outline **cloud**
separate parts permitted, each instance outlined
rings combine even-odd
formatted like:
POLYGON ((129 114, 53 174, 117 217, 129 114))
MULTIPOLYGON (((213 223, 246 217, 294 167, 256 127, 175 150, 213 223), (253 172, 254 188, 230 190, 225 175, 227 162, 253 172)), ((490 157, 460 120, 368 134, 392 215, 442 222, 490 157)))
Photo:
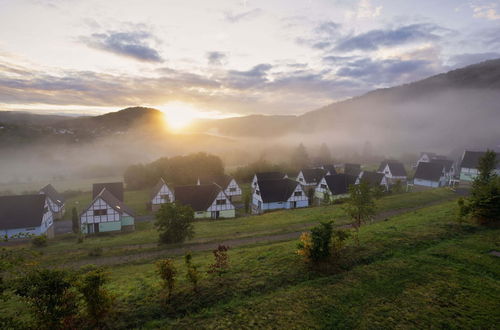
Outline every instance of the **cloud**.
POLYGON ((336 50, 346 52, 358 50, 367 51, 371 51, 376 50, 382 47, 386 47, 395 46, 408 43, 420 41, 432 41, 440 39, 440 37, 436 32, 444 30, 432 24, 412 24, 389 30, 384 30, 380 29, 368 31, 368 32, 345 38, 338 43, 335 48, 336 50))
POLYGON ((105 33, 95 33, 88 37, 82 37, 81 40, 90 47, 110 52, 118 55, 127 57, 146 62, 163 62, 162 58, 157 50, 150 46, 151 42, 155 37, 150 33, 145 31, 121 32, 109 31, 105 33))
POLYGON ((312 32, 312 36, 306 38, 302 37, 296 38, 296 42, 299 44, 304 44, 315 49, 324 50, 331 48, 334 44, 336 40, 340 37, 340 33, 341 25, 332 21, 326 21, 319 24, 314 28, 312 32))
POLYGON ((268 71, 272 69, 272 65, 268 64, 260 64, 255 66, 251 69, 246 71, 230 70, 227 72, 226 76, 222 79, 228 87, 232 88, 241 89, 247 89, 256 87, 263 84, 267 82, 267 77, 268 71))
POLYGON ((473 11, 473 17, 478 18, 484 18, 490 20, 499 20, 500 18, 500 12, 497 12, 498 3, 488 3, 488 4, 484 4, 478 5, 471 4, 471 7, 473 11))
POLYGON ((208 63, 211 65, 222 65, 226 63, 227 61, 227 57, 226 53, 221 52, 217 51, 210 51, 212 52, 208 52, 207 55, 208 63))
POLYGON ((355 10, 353 11, 347 11, 346 16, 348 19, 357 18, 372 18, 380 16, 383 6, 376 6, 378 7, 373 6, 373 5, 370 0, 360 0, 355 10))
POLYGON ((224 19, 228 22, 232 23, 236 23, 242 20, 247 19, 251 19, 256 17, 262 14, 263 10, 259 8, 254 9, 238 13, 230 12, 225 12, 224 15, 224 19))

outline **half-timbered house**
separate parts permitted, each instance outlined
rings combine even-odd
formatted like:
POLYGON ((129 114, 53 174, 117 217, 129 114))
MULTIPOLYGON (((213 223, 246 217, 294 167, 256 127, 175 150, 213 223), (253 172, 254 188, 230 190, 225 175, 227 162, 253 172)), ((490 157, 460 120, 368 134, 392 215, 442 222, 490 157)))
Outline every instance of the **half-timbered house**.
POLYGON ((54 235, 53 213, 50 208, 47 196, 44 194, 34 194, 32 195, 0 196, 0 236, 10 239, 15 238, 26 238, 45 234, 51 239, 54 235))
POLYGON ((104 188, 109 192, 117 199, 122 202, 124 201, 124 189, 123 182, 113 182, 111 183, 97 183, 93 184, 93 193, 92 198, 94 198, 101 193, 101 192, 104 188))
POLYGON ((356 180, 356 184, 358 184, 362 182, 362 181, 367 182, 370 186, 374 187, 381 186, 387 191, 389 190, 389 184, 387 179, 384 173, 381 173, 369 171, 362 171, 359 175, 356 180))
POLYGON ((209 179, 198 179, 198 185, 203 184, 207 184, 214 183, 218 185, 224 192, 231 202, 238 202, 242 200, 242 191, 240 187, 234 178, 228 175, 219 176, 209 179))
POLYGON ((151 207, 152 211, 156 212, 160 208, 162 204, 174 202, 175 200, 173 189, 170 188, 162 177, 158 182, 155 186, 153 190, 151 201, 151 207))
MULTIPOLYGON (((460 166, 460 180, 471 182, 476 178, 479 173, 478 169, 479 161, 484 155, 486 153, 482 151, 469 151, 465 150, 463 154, 460 166)), ((500 157, 500 153, 497 153, 496 160, 499 161, 497 164, 496 173, 500 175, 500 157)))
POLYGON ((206 184, 182 186, 175 187, 174 191, 176 202, 181 204, 190 206, 194 211, 194 218, 210 218, 214 219, 223 218, 235 218, 235 208, 231 201, 219 185, 213 183, 211 184, 206 184))
POLYGON ((64 197, 60 194, 57 191, 51 184, 48 184, 38 192, 47 196, 47 200, 54 219, 59 219, 63 217, 65 209, 65 204, 64 197))
POLYGON ((348 174, 341 173, 341 174, 328 175, 324 177, 316 187, 315 192, 315 197, 321 201, 325 199, 327 194, 332 200, 335 199, 344 198, 349 196, 349 186, 356 184, 356 177, 348 174))
POLYGON ((102 232, 127 231, 135 230, 135 216, 133 211, 106 188, 103 188, 94 198, 90 204, 80 215, 81 231, 86 234, 92 234, 102 232))
POLYGON ((385 175, 388 180, 390 184, 392 184, 399 180, 400 181, 407 181, 407 174, 406 170, 404 166, 401 162, 394 161, 390 161, 386 160, 386 161, 381 162, 377 172, 385 175))
POLYGON ((285 179, 263 180, 257 182, 252 195, 252 213, 259 214, 269 210, 301 208, 309 206, 309 200, 301 184, 294 180, 286 178, 285 179))
POLYGON ((444 170, 446 182, 448 185, 454 178, 455 174, 455 170, 454 161, 448 159, 438 158, 437 159, 433 159, 429 162, 434 163, 442 164, 444 168, 444 170))
POLYGON ((420 162, 417 167, 414 177, 413 181, 413 185, 420 186, 436 188, 438 187, 445 186, 447 182, 446 180, 444 166, 443 164, 431 162, 420 162))
POLYGON ((254 190, 256 186, 258 181, 269 180, 279 179, 283 179, 288 177, 285 173, 279 172, 261 172, 254 174, 254 176, 252 182, 252 187, 254 190))
POLYGON ((312 187, 316 187, 321 180, 323 178, 327 175, 328 171, 323 169, 317 168, 313 168, 315 169, 302 169, 299 173, 296 180, 297 181, 304 186, 307 187, 311 186, 312 187))

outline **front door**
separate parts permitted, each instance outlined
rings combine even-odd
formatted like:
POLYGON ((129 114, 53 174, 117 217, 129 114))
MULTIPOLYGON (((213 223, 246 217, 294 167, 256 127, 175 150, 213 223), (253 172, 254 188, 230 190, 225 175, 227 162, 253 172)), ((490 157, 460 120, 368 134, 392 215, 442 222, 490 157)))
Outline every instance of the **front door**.
POLYGON ((95 233, 99 233, 99 223, 92 223, 94 224, 89 224, 87 225, 88 233, 91 234, 95 233))
POLYGON ((297 206, 297 202, 296 201, 292 201, 291 204, 291 208, 296 208, 297 206))
POLYGON ((214 219, 218 219, 219 217, 219 211, 212 211, 211 214, 211 218, 214 219))

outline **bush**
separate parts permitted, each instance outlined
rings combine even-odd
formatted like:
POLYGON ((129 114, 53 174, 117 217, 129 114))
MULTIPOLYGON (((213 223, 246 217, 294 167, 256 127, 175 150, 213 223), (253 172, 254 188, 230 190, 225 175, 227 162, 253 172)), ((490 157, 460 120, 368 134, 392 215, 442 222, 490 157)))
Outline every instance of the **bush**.
POLYGON ((156 220, 155 225, 159 233, 159 241, 166 244, 173 243, 179 243, 183 242, 188 238, 192 238, 194 234, 193 226, 192 222, 194 221, 194 212, 191 207, 182 205, 177 203, 168 203, 162 204, 156 215, 156 220))
POLYGON ((93 257, 97 257, 102 255, 103 251, 104 250, 100 247, 94 247, 88 252, 88 256, 93 257))
POLYGON ((196 293, 198 290, 198 284, 200 276, 200 274, 196 266, 192 264, 192 256, 190 252, 186 253, 186 254, 184 259, 187 270, 186 277, 189 282, 193 285, 193 289, 196 293))
POLYGON ((32 245, 37 248, 39 248, 47 246, 47 236, 45 235, 38 235, 40 236, 35 236, 32 240, 32 245))
POLYGON ((113 305, 113 298, 110 294, 104 287, 104 284, 108 281, 108 276, 102 268, 95 268, 88 271, 81 276, 77 284, 78 291, 82 294, 86 309, 86 316, 92 328, 101 328, 103 321, 110 312, 113 305))
POLYGON ((229 257, 227 253, 230 247, 223 245, 218 245, 217 249, 213 250, 212 252, 214 256, 214 263, 209 266, 208 274, 216 274, 220 281, 222 277, 227 271, 229 267, 229 257))
POLYGON ((173 259, 164 259, 156 262, 157 270, 162 282, 162 288, 167 290, 167 302, 170 301, 171 296, 175 285, 175 278, 177 274, 177 271, 175 267, 173 259))

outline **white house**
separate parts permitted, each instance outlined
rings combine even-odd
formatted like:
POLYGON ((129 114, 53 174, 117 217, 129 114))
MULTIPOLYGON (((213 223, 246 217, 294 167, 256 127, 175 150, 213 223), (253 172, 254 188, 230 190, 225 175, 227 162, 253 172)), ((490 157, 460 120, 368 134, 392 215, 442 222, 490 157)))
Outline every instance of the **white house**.
POLYGON ((49 204, 49 208, 52 213, 53 219, 61 219, 64 214, 64 197, 60 194, 57 191, 50 183, 38 191, 39 193, 47 196, 47 200, 49 204))
POLYGON ((284 179, 266 180, 258 181, 253 192, 252 201, 252 213, 259 214, 269 210, 301 208, 309 206, 309 200, 301 184, 294 180, 286 178, 284 179))
POLYGON ((380 165, 377 172, 379 173, 383 173, 390 183, 394 183, 399 180, 402 181, 407 181, 407 173, 403 164, 399 162, 395 161, 383 161, 380 165))
MULTIPOLYGON (((467 181, 472 181, 476 178, 479 173, 478 168, 479 160, 484 156, 485 152, 481 151, 469 151, 465 150, 463 155, 460 166, 460 180, 467 181)), ((497 153, 496 156, 497 164, 496 173, 500 175, 500 153, 497 153)))
POLYGON ((389 184, 387 179, 384 173, 380 173, 368 171, 362 171, 357 178, 355 184, 360 184, 362 180, 363 181, 367 182, 369 185, 374 187, 378 186, 382 186, 385 190, 389 190, 389 184))
POLYGON ((416 168, 420 162, 429 162, 432 160, 443 159, 447 159, 447 157, 442 155, 439 155, 435 153, 431 152, 421 152, 420 155, 419 159, 418 159, 416 164, 414 167, 416 168))
POLYGON ((255 173, 252 182, 252 187, 254 190, 256 186, 258 181, 270 180, 281 179, 287 178, 287 175, 285 173, 277 172, 258 172, 260 173, 255 173))
POLYGON ((315 197, 322 201, 325 197, 327 195, 332 199, 337 199, 347 197, 349 196, 348 190, 350 185, 354 185, 356 182, 356 177, 347 174, 343 174, 328 175, 324 177, 316 187, 315 192, 315 197))
POLYGON ((328 171, 323 169, 317 168, 313 168, 315 169, 302 169, 299 173, 296 180, 297 181, 301 184, 306 187, 311 186, 316 187, 323 178, 327 175, 328 171))
POLYGON ((427 162, 420 162, 417 167, 414 177, 413 182, 414 185, 421 186, 431 187, 435 188, 443 186, 447 184, 444 167, 441 163, 427 162))
POLYGON ((92 234, 102 232, 125 231, 135 230, 135 223, 134 212, 129 208, 120 200, 111 193, 107 188, 103 188, 100 193, 96 196, 90 204, 80 215, 81 231, 86 234, 92 234))
POLYGON ((174 192, 176 200, 176 203, 189 206, 194 210, 194 218, 210 218, 214 219, 223 218, 233 218, 236 216, 235 212, 235 208, 229 198, 221 188, 221 187, 213 183, 211 184, 206 184, 183 186, 176 187, 174 192))
POLYGON ((154 187, 151 202, 151 209, 156 212, 161 206, 161 204, 169 203, 175 201, 175 197, 172 189, 166 183, 162 177, 154 187))
POLYGON ((53 214, 50 209, 49 203, 45 194, 34 194, 32 195, 4 196, 0 196, 0 236, 10 238, 26 238, 32 236, 36 236, 44 234, 51 239, 54 235, 53 214))
POLYGON ((228 175, 223 175, 207 180, 202 180, 198 179, 198 185, 202 183, 207 184, 215 183, 222 189, 231 202, 237 202, 242 200, 242 191, 240 187, 234 178, 228 175))

